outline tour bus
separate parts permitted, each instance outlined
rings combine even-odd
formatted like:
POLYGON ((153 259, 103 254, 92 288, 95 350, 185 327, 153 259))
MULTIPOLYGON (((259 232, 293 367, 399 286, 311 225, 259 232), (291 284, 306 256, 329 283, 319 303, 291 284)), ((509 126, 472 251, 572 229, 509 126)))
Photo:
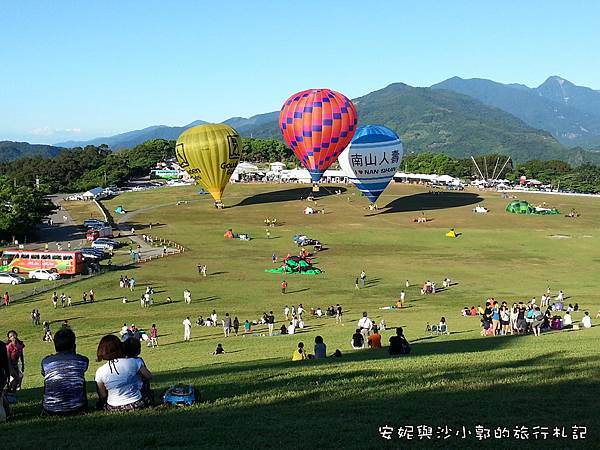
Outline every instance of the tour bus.
POLYGON ((104 227, 91 228, 87 230, 86 235, 87 240, 92 242, 99 238, 109 237, 112 238, 113 234, 112 227, 108 226, 102 226, 104 227))
POLYGON ((2 251, 0 258, 0 271, 5 272, 9 271, 13 273, 27 273, 37 269, 46 269, 64 275, 74 275, 83 273, 85 269, 85 264, 81 251, 45 251, 23 250, 15 249, 2 251))

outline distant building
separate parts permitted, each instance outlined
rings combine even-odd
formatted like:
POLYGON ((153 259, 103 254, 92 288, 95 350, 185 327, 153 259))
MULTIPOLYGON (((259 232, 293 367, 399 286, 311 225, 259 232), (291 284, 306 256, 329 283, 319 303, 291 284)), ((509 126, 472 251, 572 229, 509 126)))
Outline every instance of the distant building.
POLYGON ((97 187, 87 191, 80 195, 85 200, 91 200, 99 198, 101 198, 105 190, 101 187, 97 187))

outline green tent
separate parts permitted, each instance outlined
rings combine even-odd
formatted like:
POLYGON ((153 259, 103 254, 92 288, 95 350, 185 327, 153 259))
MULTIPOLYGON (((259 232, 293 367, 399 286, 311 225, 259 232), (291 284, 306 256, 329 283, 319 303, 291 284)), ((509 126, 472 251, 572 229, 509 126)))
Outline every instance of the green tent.
POLYGON ((547 215, 556 215, 561 213, 557 209, 543 208, 536 208, 530 205, 527 201, 521 200, 514 200, 509 203, 506 208, 506 212, 517 214, 524 214, 547 215))

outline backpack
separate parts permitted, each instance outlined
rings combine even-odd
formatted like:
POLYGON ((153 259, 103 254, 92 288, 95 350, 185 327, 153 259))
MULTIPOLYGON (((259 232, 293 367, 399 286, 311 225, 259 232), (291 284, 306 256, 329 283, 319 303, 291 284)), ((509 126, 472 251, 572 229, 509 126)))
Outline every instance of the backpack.
POLYGON ((163 403, 167 405, 180 406, 189 406, 200 401, 200 395, 198 391, 191 385, 173 385, 167 389, 163 395, 163 403))

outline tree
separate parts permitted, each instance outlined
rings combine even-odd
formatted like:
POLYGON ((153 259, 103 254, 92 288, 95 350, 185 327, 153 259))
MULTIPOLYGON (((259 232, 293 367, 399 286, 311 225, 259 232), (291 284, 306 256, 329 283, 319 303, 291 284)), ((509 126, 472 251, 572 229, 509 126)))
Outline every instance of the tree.
POLYGON ((11 181, 4 178, 0 178, 0 239, 5 241, 17 239, 21 240, 26 236, 30 236, 34 235, 36 226, 56 208, 54 206, 45 195, 45 192, 28 186, 15 186, 11 181))

